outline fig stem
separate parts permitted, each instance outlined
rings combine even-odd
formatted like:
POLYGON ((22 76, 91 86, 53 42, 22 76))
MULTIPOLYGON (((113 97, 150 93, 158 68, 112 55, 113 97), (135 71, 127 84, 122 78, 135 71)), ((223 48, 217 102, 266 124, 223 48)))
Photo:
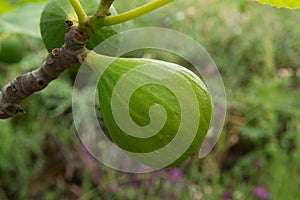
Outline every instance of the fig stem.
POLYGON ((79 23, 79 27, 81 28, 85 28, 88 22, 88 17, 79 1, 80 0, 69 0, 69 1, 74 9, 78 18, 79 23))
POLYGON ((98 7, 97 12, 100 13, 104 13, 109 12, 109 9, 112 4, 114 1, 115 0, 101 0, 101 1, 98 7))
POLYGON ((120 14, 115 16, 110 16, 104 17, 103 25, 105 26, 109 26, 122 23, 138 17, 142 15, 146 14, 163 6, 175 0, 153 0, 153 1, 131 10, 120 14))
POLYGON ((94 34, 95 32, 95 30, 97 30, 102 27, 103 27, 103 19, 111 14, 109 10, 114 1, 115 0, 101 0, 96 11, 93 15, 88 17, 88 25, 87 29, 90 34, 94 34))

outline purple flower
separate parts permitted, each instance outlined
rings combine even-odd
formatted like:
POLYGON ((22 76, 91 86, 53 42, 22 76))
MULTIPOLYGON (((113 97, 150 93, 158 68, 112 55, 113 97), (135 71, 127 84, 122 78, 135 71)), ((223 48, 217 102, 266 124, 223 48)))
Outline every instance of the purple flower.
POLYGON ((253 191, 254 196, 259 197, 259 198, 264 200, 268 200, 270 199, 270 195, 268 191, 265 187, 260 186, 256 186, 253 190, 252 193, 253 191))
POLYGON ((173 168, 171 168, 168 175, 168 181, 172 182, 176 181, 180 181, 184 180, 184 176, 179 168, 175 167, 173 168))
POLYGON ((87 149, 83 147, 81 150, 80 155, 82 160, 84 164, 89 170, 95 182, 99 183, 103 182, 101 180, 101 173, 100 169, 98 165, 99 162, 93 157, 87 149))
POLYGON ((256 159, 254 162, 254 167, 258 170, 260 170, 262 168, 262 164, 263 165, 261 160, 260 159, 256 159))
POLYGON ((141 183, 141 179, 140 181, 137 177, 134 177, 131 181, 131 185, 134 187, 139 187, 141 183))
POLYGON ((153 180, 152 179, 148 179, 145 183, 147 189, 152 189, 153 187, 153 180))
POLYGON ((115 193, 116 191, 117 193, 118 188, 118 184, 117 183, 114 183, 110 184, 109 188, 111 192, 115 193))
POLYGON ((233 197, 231 193, 227 192, 225 192, 223 198, 223 200, 233 200, 233 197))

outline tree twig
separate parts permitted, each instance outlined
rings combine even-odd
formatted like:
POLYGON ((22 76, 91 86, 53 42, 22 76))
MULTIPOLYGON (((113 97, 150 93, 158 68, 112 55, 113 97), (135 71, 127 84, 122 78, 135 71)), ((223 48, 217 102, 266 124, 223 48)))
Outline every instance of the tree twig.
POLYGON ((105 13, 105 16, 109 15, 109 9, 112 4, 113 4, 114 0, 101 0, 100 4, 99 5, 97 10, 98 14, 105 13))
POLYGON ((79 63, 79 56, 86 50, 85 46, 89 38, 87 34, 78 27, 69 27, 65 35, 65 41, 64 45, 60 48, 56 48, 51 51, 48 55, 45 62, 37 69, 19 76, 14 80, 9 83, 3 87, 0 93, 0 119, 4 119, 9 118, 18 114, 22 114, 25 112, 21 109, 20 105, 26 98, 34 93, 43 89, 53 80, 57 78, 63 71, 79 63))

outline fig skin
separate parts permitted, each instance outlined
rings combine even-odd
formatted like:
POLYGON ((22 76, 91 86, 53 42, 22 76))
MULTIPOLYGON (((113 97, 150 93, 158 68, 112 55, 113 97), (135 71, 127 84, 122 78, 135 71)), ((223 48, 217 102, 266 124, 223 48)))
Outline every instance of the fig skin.
POLYGON ((22 39, 19 35, 10 35, 1 41, 0 42, 0 62, 11 63, 9 64, 20 62, 24 56, 26 52, 26 45, 22 39))
MULTIPOLYGON (((210 94, 205 84, 199 77, 189 70, 181 66, 171 63, 157 60, 137 58, 116 58, 106 69, 102 69, 111 57, 109 57, 97 54, 86 58, 89 66, 96 71, 104 71, 98 83, 98 91, 100 106, 100 110, 112 140, 122 149, 128 152, 144 154, 143 153, 155 152, 159 153, 162 148, 170 143, 175 137, 180 126, 183 117, 192 123, 196 122, 190 116, 195 116, 196 109, 191 106, 187 109, 192 113, 188 116, 181 116, 181 103, 172 90, 159 84, 147 84, 137 88, 132 94, 130 98, 129 105, 125 105, 124 99, 121 94, 116 94, 118 105, 128 107, 131 118, 137 126, 148 126, 153 118, 150 111, 152 106, 158 104, 165 109, 167 118, 162 129, 158 130, 157 134, 147 138, 142 131, 138 133, 142 137, 136 137, 128 133, 118 126, 112 110, 112 100, 114 89, 120 80, 133 70, 143 65, 151 64, 158 67, 154 70, 152 74, 140 72, 133 76, 126 82, 121 82, 129 88, 134 86, 136 81, 147 80, 154 83, 160 82, 160 78, 156 78, 156 74, 163 74, 168 80, 173 78, 173 83, 182 83, 178 79, 184 80, 192 89, 196 97, 197 102, 191 102, 193 100, 186 96, 184 105, 197 105, 200 113, 199 121, 197 125, 196 134, 191 131, 185 131, 181 141, 188 141, 193 138, 188 147, 180 146, 173 147, 176 153, 176 148, 185 149, 181 156, 164 167, 169 167, 178 165, 187 159, 198 150, 206 135, 212 119, 213 107, 210 94)), ((159 162, 133 155, 133 158, 149 166, 157 167, 159 162)), ((176 85, 177 89, 183 85, 176 85)))

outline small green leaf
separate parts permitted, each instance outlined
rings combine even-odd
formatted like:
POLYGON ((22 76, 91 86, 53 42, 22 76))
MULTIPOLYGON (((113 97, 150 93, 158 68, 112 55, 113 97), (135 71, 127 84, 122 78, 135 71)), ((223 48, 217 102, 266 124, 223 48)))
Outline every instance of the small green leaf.
POLYGON ((287 8, 292 9, 300 8, 300 1, 298 0, 256 0, 259 2, 265 4, 270 4, 277 7, 283 7, 287 8))
POLYGON ((40 15, 45 4, 46 3, 29 3, 21 6, 11 12, 0 15, 0 32, 9 32, 26 34, 30 35, 34 37, 42 37, 40 36, 39 23, 40 15))

